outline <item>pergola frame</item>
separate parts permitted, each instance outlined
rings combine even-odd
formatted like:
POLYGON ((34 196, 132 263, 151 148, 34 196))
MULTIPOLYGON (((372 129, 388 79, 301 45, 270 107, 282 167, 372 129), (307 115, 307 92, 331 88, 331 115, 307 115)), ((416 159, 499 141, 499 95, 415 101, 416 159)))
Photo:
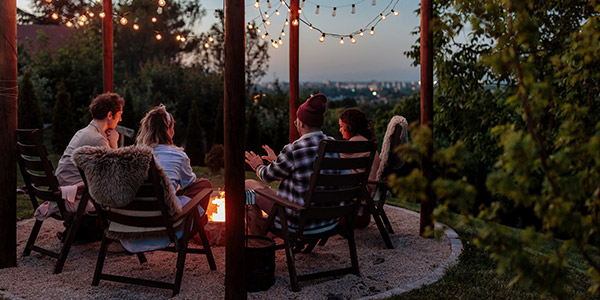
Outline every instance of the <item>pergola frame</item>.
MULTIPOLYGON (((224 134, 226 210, 226 256, 225 299, 247 299, 245 279, 244 222, 245 199, 244 188, 244 139, 238 138, 245 133, 245 13, 244 0, 226 0, 225 9, 225 61, 224 84, 224 134)), ((0 268, 16 266, 16 144, 17 117, 17 77, 16 0, 2 0, 0 4, 0 142, 0 211, 0 268)), ((421 123, 433 129, 433 39, 431 26, 432 12, 432 0, 421 0, 421 47, 420 51, 421 71, 421 123)), ((298 138, 293 122, 298 105, 299 87, 299 26, 290 26, 290 142, 298 138)), ((433 178, 433 170, 430 158, 433 151, 433 140, 428 144, 427 155, 421 156, 421 169, 429 182, 427 190, 427 199, 421 203, 420 234, 425 236, 426 228, 433 228, 433 213, 434 201, 431 185, 433 178)), ((104 92, 113 91, 113 56, 112 17, 103 20, 103 52, 104 92)), ((103 0, 104 10, 107 16, 112 16, 112 0, 103 0)), ((292 21, 297 15, 299 0, 291 0, 292 21)))

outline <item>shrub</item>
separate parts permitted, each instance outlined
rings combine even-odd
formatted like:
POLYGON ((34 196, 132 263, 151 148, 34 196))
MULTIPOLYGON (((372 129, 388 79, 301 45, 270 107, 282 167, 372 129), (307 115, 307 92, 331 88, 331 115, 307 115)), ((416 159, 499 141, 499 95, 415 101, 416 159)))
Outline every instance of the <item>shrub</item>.
POLYGON ((223 168, 224 162, 224 150, 222 145, 220 144, 214 144, 208 154, 206 155, 205 160, 204 159, 206 165, 212 173, 217 173, 223 168))
POLYGON ((73 119, 71 111, 70 99, 70 95, 67 91, 64 83, 62 81, 58 86, 58 92, 56 95, 56 101, 54 107, 52 121, 51 143, 56 153, 62 153, 67 146, 74 132, 73 119))
POLYGON ((37 128, 42 129, 42 119, 40 105, 33 86, 31 72, 27 72, 24 76, 19 90, 18 97, 18 128, 23 129, 35 129, 37 128))

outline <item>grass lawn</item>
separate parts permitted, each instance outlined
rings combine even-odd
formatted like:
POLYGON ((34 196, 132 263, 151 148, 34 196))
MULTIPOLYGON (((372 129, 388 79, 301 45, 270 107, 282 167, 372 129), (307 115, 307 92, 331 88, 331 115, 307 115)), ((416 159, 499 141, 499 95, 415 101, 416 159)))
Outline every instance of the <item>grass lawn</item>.
MULTIPOLYGON (((486 251, 475 246, 472 241, 474 236, 475 229, 461 227, 456 219, 439 221, 453 228, 459 235, 463 244, 463 249, 457 264, 449 268, 444 276, 436 283, 388 299, 396 300, 419 299, 557 299, 550 296, 541 294, 533 288, 523 288, 515 285, 510 287, 509 283, 514 275, 500 275, 496 273, 496 262, 490 258, 486 251)), ((571 282, 568 286, 568 299, 598 299, 586 291, 590 279, 586 273, 588 267, 579 253, 569 253, 568 259, 570 264, 567 270, 571 282)), ((391 199, 390 204, 418 211, 420 206, 414 203, 395 201, 391 199)), ((513 234, 519 235, 520 230, 513 229, 513 234)), ((546 251, 550 251, 552 246, 548 245, 546 251)))

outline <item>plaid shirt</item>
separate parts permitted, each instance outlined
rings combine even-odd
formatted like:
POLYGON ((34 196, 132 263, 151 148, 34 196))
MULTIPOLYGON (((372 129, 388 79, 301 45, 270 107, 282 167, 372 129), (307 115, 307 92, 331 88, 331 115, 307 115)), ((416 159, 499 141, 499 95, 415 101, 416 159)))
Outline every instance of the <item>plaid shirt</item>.
MULTIPOLYGON (((305 195, 309 188, 310 178, 313 172, 314 163, 318 153, 318 144, 323 139, 332 139, 334 138, 324 135, 321 131, 308 133, 304 135, 294 142, 285 146, 275 160, 266 166, 262 165, 257 168, 257 175, 265 182, 281 181, 277 194, 281 197, 302 206, 305 204, 305 195)), ((308 233, 313 232, 315 233, 333 227, 339 220, 337 219, 324 219, 319 220, 312 220, 306 223, 304 231, 308 233)), ((299 220, 298 213, 290 209, 286 209, 286 214, 288 218, 288 226, 295 231, 298 227, 299 220)))

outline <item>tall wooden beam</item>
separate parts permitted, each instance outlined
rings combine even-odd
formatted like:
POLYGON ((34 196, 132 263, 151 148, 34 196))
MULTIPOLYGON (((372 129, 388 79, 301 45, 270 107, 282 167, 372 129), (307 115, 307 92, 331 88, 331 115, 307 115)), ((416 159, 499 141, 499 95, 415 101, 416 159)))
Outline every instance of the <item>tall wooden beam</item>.
POLYGON ((114 45, 113 40, 113 33, 112 0, 103 0, 103 12, 106 14, 102 21, 103 52, 103 92, 114 92, 113 61, 113 49, 114 45))
POLYGON ((290 17, 290 22, 291 22, 289 34, 290 45, 289 50, 289 118, 289 139, 290 143, 298 139, 299 135, 294 124, 296 117, 296 113, 299 103, 299 26, 300 28, 298 11, 299 7, 299 0, 291 0, 290 10, 291 8, 290 17), (295 24, 294 19, 299 22, 295 24))
POLYGON ((226 215, 226 264, 225 287, 225 299, 247 299, 245 273, 246 266, 244 242, 245 229, 244 224, 245 201, 244 182, 245 178, 244 153, 245 146, 243 137, 245 133, 245 72, 245 5, 243 0, 226 0, 225 15, 225 61, 224 84, 224 128, 226 215))
POLYGON ((0 268, 16 267, 16 139, 17 117, 17 98, 18 94, 17 79, 17 53, 16 0, 2 0, 0 4, 0 142, 0 187, 0 268))
MULTIPOLYGON (((421 124, 429 126, 433 132, 433 37, 432 26, 433 0, 421 0, 421 42, 420 53, 421 75, 421 124)), ((426 199, 421 202, 420 217, 420 236, 430 236, 431 231, 427 231, 427 228, 433 229, 433 210, 435 205, 435 201, 431 185, 434 176, 433 171, 433 166, 431 160, 433 153, 433 139, 427 144, 427 154, 421 156, 421 170, 428 181, 426 195, 426 199)))

